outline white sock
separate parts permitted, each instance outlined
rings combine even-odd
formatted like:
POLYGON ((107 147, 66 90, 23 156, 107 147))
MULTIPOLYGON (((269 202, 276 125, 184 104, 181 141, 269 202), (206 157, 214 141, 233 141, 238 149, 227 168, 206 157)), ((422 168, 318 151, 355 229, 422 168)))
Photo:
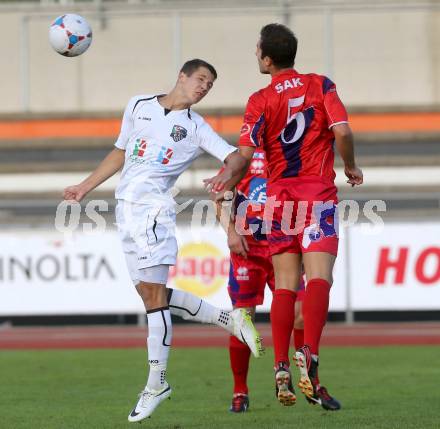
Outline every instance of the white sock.
POLYGON ((147 342, 149 369, 148 381, 146 387, 151 390, 159 391, 164 389, 167 364, 172 337, 172 327, 169 307, 164 307, 147 311, 148 327, 148 335, 147 342))
POLYGON ((168 301, 171 314, 179 316, 186 320, 202 323, 214 324, 223 328, 232 333, 232 325, 229 312, 217 308, 196 296, 180 290, 168 288, 168 301))

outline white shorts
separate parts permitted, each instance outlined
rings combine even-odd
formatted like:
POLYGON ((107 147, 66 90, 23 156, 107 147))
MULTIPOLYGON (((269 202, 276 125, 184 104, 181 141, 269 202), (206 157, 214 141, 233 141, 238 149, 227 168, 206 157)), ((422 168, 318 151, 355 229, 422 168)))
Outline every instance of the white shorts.
POLYGON ((116 221, 130 276, 134 284, 144 281, 155 283, 166 284, 169 265, 175 265, 177 257, 177 242, 175 236, 175 212, 172 206, 158 203, 146 204, 137 204, 119 199, 116 208, 116 221), (159 266, 163 267, 151 269, 159 266))

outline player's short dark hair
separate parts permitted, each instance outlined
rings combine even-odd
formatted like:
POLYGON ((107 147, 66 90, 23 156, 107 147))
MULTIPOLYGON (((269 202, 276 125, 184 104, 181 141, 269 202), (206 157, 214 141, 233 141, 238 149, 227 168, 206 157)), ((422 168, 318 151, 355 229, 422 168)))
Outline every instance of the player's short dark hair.
POLYGON ((184 73, 188 76, 190 76, 201 67, 204 67, 208 69, 214 77, 216 80, 217 78, 217 73, 215 69, 212 65, 205 61, 200 59, 193 59, 186 62, 185 62, 180 71, 184 73))
POLYGON ((273 23, 264 26, 260 32, 260 46, 262 53, 262 58, 267 57, 271 58, 275 66, 279 68, 286 68, 294 66, 297 49, 298 40, 290 29, 282 24, 273 23))

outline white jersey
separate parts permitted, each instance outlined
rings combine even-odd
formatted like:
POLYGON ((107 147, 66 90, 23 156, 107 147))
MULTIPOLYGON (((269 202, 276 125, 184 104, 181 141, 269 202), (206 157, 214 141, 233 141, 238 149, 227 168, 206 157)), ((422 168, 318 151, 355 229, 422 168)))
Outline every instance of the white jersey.
POLYGON ((130 99, 124 113, 120 134, 115 144, 117 148, 125 150, 125 161, 115 198, 141 204, 151 203, 153 199, 163 199, 173 201, 170 191, 177 179, 204 150, 223 162, 228 155, 237 150, 214 132, 201 116, 189 109, 181 110, 165 110, 158 101, 157 96, 145 95, 139 95, 130 99))

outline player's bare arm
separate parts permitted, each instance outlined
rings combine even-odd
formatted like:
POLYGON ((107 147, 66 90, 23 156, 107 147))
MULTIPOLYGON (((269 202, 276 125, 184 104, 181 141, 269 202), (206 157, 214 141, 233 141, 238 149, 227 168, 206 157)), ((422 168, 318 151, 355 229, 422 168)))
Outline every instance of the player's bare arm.
POLYGON ((80 184, 67 187, 63 193, 63 198, 66 200, 70 200, 81 201, 87 194, 113 175, 122 168, 125 158, 125 150, 114 148, 103 160, 93 172, 83 181, 80 184))
POLYGON ((214 177, 204 180, 205 187, 206 187, 214 192, 220 192, 225 189, 226 184, 230 185, 230 189, 234 188, 238 182, 239 183, 246 173, 253 156, 254 148, 248 147, 240 146, 238 151, 230 154, 225 160, 225 168, 214 177))
MULTIPOLYGON (((211 197, 216 205, 216 216, 227 236, 227 241, 230 251, 246 258, 249 247, 245 237, 241 235, 236 231, 232 208, 234 195, 232 190, 228 190, 218 193, 211 192, 211 197)), ((226 189, 234 189, 229 187, 229 181, 226 185, 226 189)))
POLYGON ((344 164, 344 172, 348 179, 347 182, 353 186, 363 184, 363 175, 362 170, 358 167, 356 165, 354 154, 353 134, 348 124, 345 123, 332 126, 332 130, 335 136, 336 147, 338 152, 343 160, 344 164))
POLYGON ((246 240, 245 236, 243 236, 238 233, 233 225, 229 230, 227 237, 227 243, 229 248, 231 252, 235 253, 245 258, 246 258, 249 251, 249 246, 246 240))
MULTIPOLYGON (((234 176, 227 182, 226 182, 222 191, 210 193, 211 199, 216 203, 216 217, 222 227, 226 233, 228 246, 230 251, 246 258, 249 247, 246 238, 236 231, 233 207, 236 194, 235 186, 242 180, 243 176, 242 171, 234 176)), ((221 169, 219 173, 220 173, 225 169, 221 169)), ((247 166, 245 170, 247 172, 247 166)))

